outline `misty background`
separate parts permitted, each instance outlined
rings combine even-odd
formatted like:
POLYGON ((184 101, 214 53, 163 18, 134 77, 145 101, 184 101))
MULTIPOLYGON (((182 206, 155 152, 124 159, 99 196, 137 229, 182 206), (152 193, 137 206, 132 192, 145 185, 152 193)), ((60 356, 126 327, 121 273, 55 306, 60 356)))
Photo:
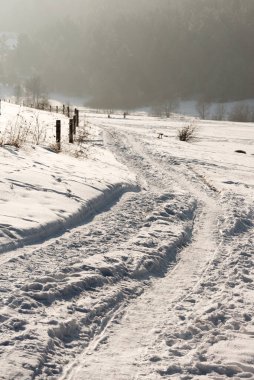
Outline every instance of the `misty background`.
POLYGON ((52 92, 89 99, 88 103, 92 106, 106 108, 130 108, 156 105, 180 99, 197 99, 202 98, 208 101, 222 102, 254 98, 254 0, 80 0, 0 0, 0 83, 14 86, 17 92, 22 90, 23 86, 33 86, 37 80, 38 91, 52 92))

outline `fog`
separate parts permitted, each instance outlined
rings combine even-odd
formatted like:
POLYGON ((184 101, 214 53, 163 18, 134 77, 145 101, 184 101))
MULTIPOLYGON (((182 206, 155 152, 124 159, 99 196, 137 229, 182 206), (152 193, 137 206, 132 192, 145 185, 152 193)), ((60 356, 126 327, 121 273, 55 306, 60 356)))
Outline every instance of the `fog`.
POLYGON ((35 83, 35 79, 41 93, 54 92, 90 99, 90 104, 96 107, 113 108, 127 108, 168 103, 178 99, 191 99, 203 97, 208 100, 225 101, 254 97, 254 50, 252 44, 254 36, 254 0, 248 0, 80 0, 0 0, 0 32, 2 32, 0 42, 0 83, 13 85, 23 93, 26 89, 32 91, 31 83, 35 83), (7 43, 7 32, 16 33, 17 43, 12 49, 7 43))
POLYGON ((64 19, 68 18, 80 23, 85 22, 91 24, 104 22, 106 17, 113 19, 124 13, 129 16, 133 15, 138 12, 142 15, 143 12, 148 12, 155 9, 159 9, 164 6, 163 3, 167 4, 168 0, 138 0, 140 1, 132 0, 127 1, 121 0, 35 0, 0 0, 1 7, 0 22, 0 30, 10 30, 18 32, 36 31, 64 19))

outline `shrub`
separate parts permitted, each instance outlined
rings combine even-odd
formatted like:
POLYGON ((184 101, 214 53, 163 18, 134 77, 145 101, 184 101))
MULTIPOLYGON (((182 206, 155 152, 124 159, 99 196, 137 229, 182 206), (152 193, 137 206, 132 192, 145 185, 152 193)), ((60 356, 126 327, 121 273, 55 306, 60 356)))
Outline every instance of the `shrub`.
POLYGON ((46 131, 45 124, 41 123, 39 119, 39 113, 33 113, 31 117, 25 117, 20 110, 13 120, 8 122, 6 127, 0 135, 0 146, 7 145, 13 146, 19 148, 25 144, 29 142, 38 145, 46 140, 46 131))
POLYGON ((90 133, 89 128, 90 130, 90 125, 85 119, 84 121, 84 125, 81 127, 77 128, 77 132, 76 136, 75 141, 77 145, 77 148, 74 153, 74 156, 77 158, 87 157, 87 144, 89 140, 89 135, 90 133))
POLYGON ((181 141, 189 142, 194 140, 196 138, 196 134, 197 130, 195 125, 191 124, 186 126, 185 126, 181 128, 178 132, 178 139, 181 141))
POLYGON ((86 127, 82 127, 77 130, 76 143, 80 146, 82 146, 85 142, 86 144, 89 134, 89 132, 87 128, 86 127))
POLYGON ((46 138, 46 131, 44 126, 40 123, 39 118, 39 113, 38 113, 34 115, 34 117, 35 125, 33 129, 33 143, 37 145, 38 145, 43 142, 45 142, 46 138))
POLYGON ((5 145, 10 145, 19 148, 27 141, 31 128, 31 122, 29 123, 24 117, 21 113, 18 113, 14 122, 10 122, 7 127, 2 138, 2 144, 5 145))
POLYGON ((61 151, 61 144, 59 143, 53 143, 55 144, 51 144, 49 147, 50 151, 51 151, 55 153, 60 153, 61 151))

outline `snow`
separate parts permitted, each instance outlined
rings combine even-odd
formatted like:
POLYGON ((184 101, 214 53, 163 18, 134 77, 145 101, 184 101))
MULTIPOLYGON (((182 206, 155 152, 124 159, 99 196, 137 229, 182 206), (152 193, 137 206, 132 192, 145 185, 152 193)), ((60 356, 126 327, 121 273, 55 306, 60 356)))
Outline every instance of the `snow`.
MULTIPOLYGON (((60 116, 41 112, 39 122, 46 132, 47 136, 43 147, 36 145, 26 146, 21 150, 9 145, 3 145, 0 150, 1 181, 0 186, 0 202, 1 206, 0 213, 1 222, 0 231, 0 252, 28 243, 34 243, 80 223, 94 212, 95 208, 105 207, 105 201, 110 202, 126 190, 135 189, 135 177, 130 175, 123 166, 117 163, 112 154, 101 147, 91 148, 87 160, 78 160, 70 155, 64 154, 57 154, 50 149, 53 139, 55 119, 62 119, 64 144, 67 137, 67 118, 60 116)), ((3 103, 0 128, 2 136, 7 135, 8 129, 22 129, 21 125, 31 123, 31 139, 36 128, 36 112, 3 103)), ((96 130, 94 132, 93 140, 96 138, 96 130)))
MULTIPOLYGON (((94 379, 199 379, 254 378, 253 307, 253 250, 254 124, 202 121, 176 115, 170 119, 150 118, 144 113, 129 115, 125 120, 121 114, 112 115, 109 120, 105 114, 94 114, 84 109, 86 122, 90 127, 90 138, 77 159, 77 145, 70 147, 67 141, 68 120, 62 116, 63 132, 62 153, 54 153, 48 146, 53 143, 55 120, 61 116, 40 111, 38 115, 40 123, 47 132, 44 141, 35 146, 33 133, 29 132, 29 143, 18 149, 5 145, 0 147, 2 176, 0 184, 1 214, 1 269, 0 282, 1 296, 0 379, 73 379, 77 380, 94 379), (191 143, 181 142, 176 138, 179 128, 194 123, 197 129, 197 139, 191 143), (163 133, 163 138, 158 140, 158 133, 163 133), (235 152, 242 149, 246 154, 235 152)), ((38 124, 35 112, 4 103, 0 124, 1 131, 17 123, 17 113, 22 114, 22 125, 31 125, 31 132, 38 124)))

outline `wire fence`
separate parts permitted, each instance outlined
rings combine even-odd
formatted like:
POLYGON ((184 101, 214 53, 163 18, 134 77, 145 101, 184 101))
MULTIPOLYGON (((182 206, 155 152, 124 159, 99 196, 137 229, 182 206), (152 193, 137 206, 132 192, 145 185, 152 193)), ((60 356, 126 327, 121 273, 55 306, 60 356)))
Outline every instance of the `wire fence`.
POLYGON ((29 108, 36 109, 43 111, 45 111, 64 115, 69 118, 73 117, 74 116, 77 109, 76 107, 63 104, 61 105, 51 105, 50 103, 46 102, 32 102, 24 101, 20 102, 14 101, 11 99, 2 99, 2 101, 18 105, 29 108))
POLYGON ((4 98, 0 99, 5 102, 29 108, 38 109, 38 110, 50 112, 67 116, 68 118, 72 118, 75 114, 77 108, 80 114, 87 114, 91 113, 96 114, 105 114, 109 116, 109 117, 114 114, 117 115, 123 115, 125 118, 129 113, 128 111, 117 109, 109 109, 111 108, 105 109, 91 108, 83 106, 83 107, 66 104, 54 105, 48 101, 42 102, 36 102, 25 100, 18 101, 12 97, 10 98, 4 98))

